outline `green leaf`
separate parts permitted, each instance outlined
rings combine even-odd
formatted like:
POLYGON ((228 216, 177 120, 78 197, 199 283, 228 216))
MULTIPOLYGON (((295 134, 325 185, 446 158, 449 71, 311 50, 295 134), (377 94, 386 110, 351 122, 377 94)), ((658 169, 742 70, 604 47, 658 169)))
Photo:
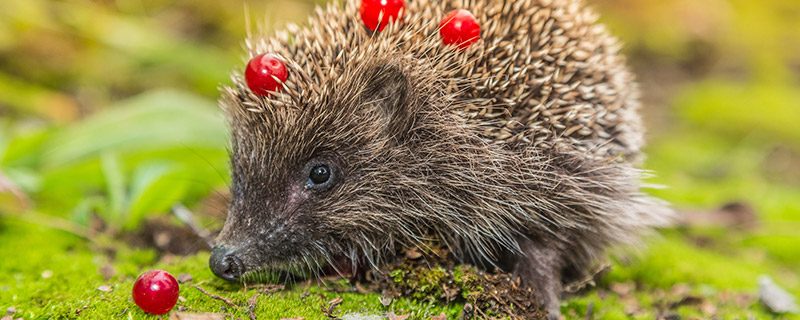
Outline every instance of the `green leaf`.
POLYGON ((101 156, 101 166, 106 185, 106 194, 108 198, 108 207, 104 217, 106 221, 115 226, 120 226, 121 222, 124 221, 126 196, 125 187, 125 176, 119 159, 117 155, 113 153, 106 153, 101 156))
POLYGON ((189 180, 178 178, 186 171, 176 165, 164 162, 152 162, 143 164, 136 169, 132 176, 130 204, 128 216, 124 225, 125 229, 132 229, 139 225, 146 215, 152 213, 156 213, 167 212, 172 205, 184 197, 189 186, 189 180))
POLYGON ((27 193, 31 193, 35 191, 40 189, 41 182, 41 178, 38 172, 34 170, 26 168, 2 168, 3 173, 18 187, 22 190, 27 193))
POLYGON ((48 143, 45 163, 45 167, 56 167, 93 157, 107 150, 113 150, 121 156, 132 153, 180 147, 187 148, 195 147, 199 148, 224 149, 228 140, 227 130, 221 113, 213 102, 184 92, 169 90, 147 93, 119 103, 108 110, 94 115, 76 126, 72 127, 57 135, 48 143))
POLYGON ((74 222, 84 226, 89 225, 90 220, 92 212, 99 212, 108 206, 104 198, 100 196, 90 196, 82 199, 75 208, 73 208, 70 220, 74 222))
POLYGON ((19 128, 9 129, 11 137, 7 137, 6 141, 0 143, 4 144, 0 153, 0 164, 6 167, 37 167, 40 165, 43 152, 42 147, 48 140, 56 130, 49 128, 33 127, 35 128, 19 128))

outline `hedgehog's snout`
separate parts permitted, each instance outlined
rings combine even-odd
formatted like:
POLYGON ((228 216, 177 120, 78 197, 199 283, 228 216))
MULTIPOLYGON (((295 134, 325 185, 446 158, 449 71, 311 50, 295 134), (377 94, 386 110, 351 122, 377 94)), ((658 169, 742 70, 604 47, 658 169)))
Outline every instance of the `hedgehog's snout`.
POLYGON ((242 261, 236 254, 234 250, 224 247, 226 246, 218 245, 214 247, 214 248, 209 259, 209 264, 210 268, 215 275, 223 279, 230 281, 234 281, 240 278, 245 273, 245 268, 242 261))

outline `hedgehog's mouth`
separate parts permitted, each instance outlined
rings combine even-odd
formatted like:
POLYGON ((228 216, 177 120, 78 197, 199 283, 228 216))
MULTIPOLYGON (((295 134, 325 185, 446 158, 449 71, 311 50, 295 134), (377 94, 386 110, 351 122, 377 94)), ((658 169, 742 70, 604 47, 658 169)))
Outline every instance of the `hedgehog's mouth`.
POLYGON ((209 261, 209 266, 215 275, 228 281, 251 282, 268 282, 328 278, 332 276, 351 277, 357 273, 358 262, 363 260, 356 250, 343 249, 337 241, 324 242, 318 240, 302 245, 293 245, 279 244, 275 246, 271 245, 265 241, 256 241, 260 238, 252 238, 241 242, 234 243, 230 242, 218 244, 212 251, 209 261))
POLYGON ((273 261, 264 263, 248 268, 239 278, 240 281, 247 283, 293 283, 313 279, 320 279, 334 277, 350 278, 358 273, 358 265, 353 263, 353 260, 345 255, 339 255, 329 258, 319 257, 306 257, 284 261, 273 261))
POLYGON ((246 271, 238 280, 244 283, 293 283, 315 277, 313 273, 299 264, 281 263, 283 264, 275 264, 263 265, 246 271))

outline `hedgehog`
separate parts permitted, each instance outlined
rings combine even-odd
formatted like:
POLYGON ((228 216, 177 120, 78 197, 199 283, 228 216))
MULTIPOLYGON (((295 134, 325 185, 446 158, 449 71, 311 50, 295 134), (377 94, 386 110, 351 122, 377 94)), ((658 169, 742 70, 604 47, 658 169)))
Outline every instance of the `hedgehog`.
POLYGON ((359 2, 351 0, 318 9, 303 27, 292 24, 272 35, 250 35, 244 44, 249 58, 272 52, 284 61, 289 74, 280 91, 267 95, 252 92, 241 73, 232 72, 232 85, 223 87, 220 102, 230 126, 231 198, 227 217, 208 263, 218 277, 232 281, 267 269, 300 270, 315 275, 328 265, 341 270, 379 267, 399 248, 425 248, 433 241, 449 249, 458 261, 495 268, 519 278, 523 285, 536 291, 538 302, 551 318, 557 318, 564 285, 585 277, 612 246, 640 246, 644 236, 670 223, 672 213, 664 202, 645 193, 647 172, 640 169, 644 139, 637 85, 620 52, 621 45, 597 20, 596 15, 579 0, 409 0, 401 17, 381 31, 369 30, 359 18, 359 2), (443 44, 438 31, 440 19, 455 8, 472 11, 481 28, 479 40, 462 50, 443 44))

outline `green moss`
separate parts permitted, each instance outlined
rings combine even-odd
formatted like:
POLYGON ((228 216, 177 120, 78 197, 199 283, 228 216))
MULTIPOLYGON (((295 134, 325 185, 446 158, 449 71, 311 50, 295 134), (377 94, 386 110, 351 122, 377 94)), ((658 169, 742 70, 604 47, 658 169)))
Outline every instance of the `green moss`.
POLYGON ((390 274, 395 283, 402 285, 404 282, 406 271, 401 269, 396 269, 398 270, 393 270, 390 274))
POLYGON ((432 268, 425 268, 409 265, 411 264, 400 264, 395 270, 391 271, 389 275, 395 283, 401 290, 411 292, 410 297, 417 300, 430 300, 435 301, 442 293, 442 283, 447 275, 446 270, 440 266, 436 266, 432 268))
MULTIPOLYGON (((0 256, 4 261, 0 275, 0 310, 15 307, 18 311, 17 315, 29 319, 77 318, 102 319, 119 314, 137 319, 162 318, 144 313, 131 300, 130 291, 137 276, 148 269, 163 269, 176 276, 183 273, 191 274, 194 280, 180 286, 181 294, 186 300, 177 304, 201 312, 221 312, 223 307, 237 318, 248 318, 247 307, 232 308, 201 293, 192 286, 197 285, 211 293, 228 297, 238 304, 246 305, 247 299, 257 292, 252 287, 245 291, 241 285, 228 283, 215 277, 207 267, 208 252, 185 258, 174 257, 167 260, 155 261, 155 253, 151 250, 134 250, 120 247, 112 264, 117 273, 107 281, 97 270, 109 261, 105 255, 93 252, 86 242, 70 234, 11 219, 2 219, 0 223, 0 256), (105 293, 96 288, 109 285, 114 291, 105 293), (53 274, 45 278, 41 275, 48 269, 53 274), (75 311, 86 306, 78 315, 75 311)), ((345 300, 337 309, 338 314, 350 312, 385 312, 378 299, 379 295, 329 291, 337 284, 326 286, 299 286, 259 298, 256 311, 261 319, 273 319, 302 316, 308 319, 327 319, 320 309, 331 299, 341 296, 345 300)), ((443 312, 450 317, 456 317, 462 307, 458 304, 444 306, 422 299, 396 299, 390 309, 411 313, 414 319, 424 319, 443 312)), ((422 288, 418 297, 437 294, 434 286, 442 277, 443 269, 439 268, 421 274, 412 280, 422 288)))
POLYGON ((478 295, 484 292, 484 288, 480 286, 480 280, 477 271, 474 267, 461 265, 462 266, 456 266, 454 270, 453 279, 454 283, 458 285, 462 290, 461 294, 464 299, 468 301, 474 301, 478 295))

